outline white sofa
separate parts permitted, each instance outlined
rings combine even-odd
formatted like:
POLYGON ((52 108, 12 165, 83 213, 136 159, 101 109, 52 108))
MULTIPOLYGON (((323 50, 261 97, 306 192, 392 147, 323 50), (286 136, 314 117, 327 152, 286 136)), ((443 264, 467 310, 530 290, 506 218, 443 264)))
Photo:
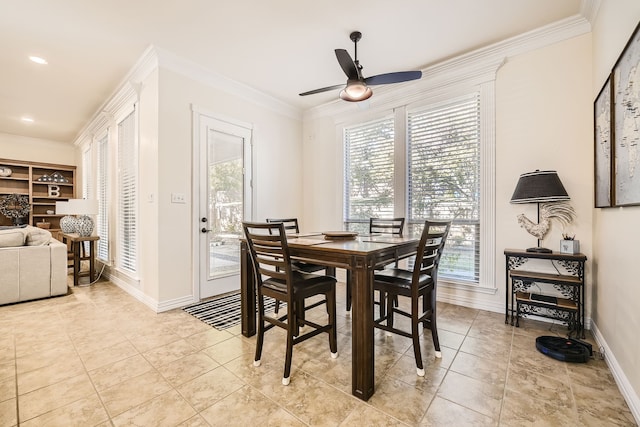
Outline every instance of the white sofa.
POLYGON ((67 290, 67 246, 52 237, 50 231, 30 226, 22 228, 8 228, 0 229, 0 305, 66 294, 67 290))

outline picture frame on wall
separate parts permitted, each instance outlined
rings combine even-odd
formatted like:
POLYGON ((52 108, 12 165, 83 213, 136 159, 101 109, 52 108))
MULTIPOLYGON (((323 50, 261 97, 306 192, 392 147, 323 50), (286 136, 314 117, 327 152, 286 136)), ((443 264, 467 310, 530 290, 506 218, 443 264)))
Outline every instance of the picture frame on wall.
POLYGON ((612 74, 610 74, 601 90, 594 101, 594 174, 595 208, 601 208, 614 206, 613 181, 613 146, 612 142, 613 134, 613 130, 612 126, 613 120, 613 102, 612 98, 613 92, 613 85, 612 74))
POLYGON ((613 68, 613 89, 612 93, 613 109, 613 157, 614 161, 613 186, 613 199, 615 206, 625 206, 640 205, 640 23, 636 28, 613 68))

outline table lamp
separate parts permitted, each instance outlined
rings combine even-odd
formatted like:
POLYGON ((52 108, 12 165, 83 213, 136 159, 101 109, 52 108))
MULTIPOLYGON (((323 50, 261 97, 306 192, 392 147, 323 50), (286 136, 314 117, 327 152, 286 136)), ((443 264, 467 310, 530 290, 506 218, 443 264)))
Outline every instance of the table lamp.
POLYGON ((571 222, 575 213, 572 207, 565 203, 554 203, 558 202, 565 202, 570 199, 556 171, 537 171, 521 174, 511 199, 511 203, 519 204, 524 203, 537 203, 537 223, 534 223, 523 214, 518 215, 518 221, 521 226, 538 239, 538 246, 534 248, 528 248, 527 252, 551 253, 550 249, 539 246, 550 227, 550 219, 555 218, 566 224, 571 222))
POLYGON ((60 221, 60 226, 63 232, 68 233, 78 233, 79 236, 86 237, 91 235, 94 227, 94 223, 92 219, 89 215, 98 215, 98 201, 87 199, 70 199, 66 202, 56 202, 56 210, 58 214, 79 215, 77 218, 64 216, 60 221))
POLYGON ((76 228, 76 219, 71 209, 71 206, 68 201, 56 201, 56 205, 55 210, 56 214, 65 215, 60 220, 60 227, 63 232, 67 234, 75 232, 76 228))

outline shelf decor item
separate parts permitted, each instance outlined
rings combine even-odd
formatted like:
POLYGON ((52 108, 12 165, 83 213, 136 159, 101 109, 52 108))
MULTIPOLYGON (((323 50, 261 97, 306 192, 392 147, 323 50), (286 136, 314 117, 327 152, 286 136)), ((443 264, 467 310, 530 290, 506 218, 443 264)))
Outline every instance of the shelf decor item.
POLYGON ((563 240, 560 241, 560 252, 567 254, 577 254, 580 252, 580 248, 579 241, 575 240, 575 236, 570 236, 563 233, 563 240))
POLYGON ((511 203, 537 203, 538 211, 537 223, 533 222, 523 214, 518 215, 518 224, 538 239, 538 247, 527 248, 527 252, 551 253, 551 250, 540 245, 551 226, 551 219, 556 219, 564 225, 571 223, 575 214, 574 209, 566 202, 570 199, 556 171, 537 171, 521 174, 511 199, 511 203))
POLYGON ((30 207, 28 196, 15 194, 10 194, 0 199, 0 213, 12 220, 14 225, 22 225, 24 217, 28 217, 31 208, 30 207))
POLYGON ((60 172, 54 172, 54 173, 50 175, 51 182, 60 183, 69 183, 69 180, 63 176, 60 172))
POLYGON ((0 166, 0 177, 7 177, 11 176, 12 172, 12 170, 8 167, 4 166, 0 166))
POLYGON ((43 220, 42 222, 37 222, 36 225, 39 228, 45 229, 49 229, 51 225, 52 224, 43 220))

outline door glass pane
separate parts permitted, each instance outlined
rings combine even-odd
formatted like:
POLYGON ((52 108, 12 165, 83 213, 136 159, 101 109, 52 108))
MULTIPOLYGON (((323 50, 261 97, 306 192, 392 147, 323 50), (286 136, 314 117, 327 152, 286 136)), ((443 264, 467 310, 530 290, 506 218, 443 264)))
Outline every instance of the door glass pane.
POLYGON ((243 209, 243 138, 216 131, 210 130, 208 137, 208 181, 209 233, 209 279, 240 273, 240 255, 239 238, 242 231, 243 209))

